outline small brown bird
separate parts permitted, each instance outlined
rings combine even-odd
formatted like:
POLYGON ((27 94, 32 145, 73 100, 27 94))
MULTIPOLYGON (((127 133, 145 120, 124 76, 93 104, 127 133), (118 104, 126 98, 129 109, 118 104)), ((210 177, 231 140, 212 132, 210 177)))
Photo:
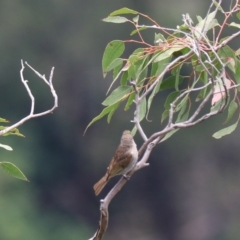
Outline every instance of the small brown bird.
POLYGON ((117 175, 119 175, 127 173, 132 170, 135 166, 137 162, 138 156, 138 150, 130 131, 129 130, 125 130, 122 135, 120 144, 117 149, 111 161, 106 173, 94 186, 95 195, 98 195, 111 178, 117 175))

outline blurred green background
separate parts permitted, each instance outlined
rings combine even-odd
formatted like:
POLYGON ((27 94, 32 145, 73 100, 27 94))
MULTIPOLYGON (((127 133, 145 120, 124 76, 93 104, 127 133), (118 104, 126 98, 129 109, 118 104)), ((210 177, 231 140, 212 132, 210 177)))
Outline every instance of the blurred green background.
MULTIPOLYGON (((8 119, 13 123, 27 115, 30 110, 30 100, 20 80, 19 73, 21 67, 20 59, 26 61, 41 73, 48 75, 52 66, 55 66, 54 84, 59 97, 59 107, 53 114, 29 121, 19 128, 26 138, 2 137, 0 143, 11 145, 15 151, 11 152, 1 149, 0 161, 9 161, 19 166, 29 179, 30 183, 19 181, 0 171, 0 239, 7 240, 43 240, 89 239, 98 228, 99 214, 99 200, 114 184, 118 179, 113 179, 99 197, 95 197, 92 186, 103 174, 119 142, 123 129, 131 129, 132 112, 124 113, 120 109, 114 116, 111 124, 107 124, 105 119, 98 122, 91 127, 83 137, 84 128, 102 109, 101 103, 104 99, 110 80, 110 76, 103 80, 101 69, 101 60, 104 49, 108 42, 115 39, 127 39, 132 28, 129 24, 115 25, 99 21, 117 8, 128 7, 149 15, 163 26, 174 27, 181 24, 182 13, 189 13, 196 22, 196 15, 204 16, 210 1, 184 0, 155 1, 129 0, 115 1, 105 0, 95 1, 57 0, 45 1, 13 1, 0 2, 0 116, 8 119)), ((150 166, 136 173, 110 205, 110 225, 105 240, 156 240, 230 240, 240 239, 240 171, 239 150, 239 129, 231 135, 219 140, 214 140, 211 135, 221 127, 225 116, 218 116, 194 128, 184 129, 156 148, 150 158, 150 166)), ((25 75, 36 98, 36 112, 42 111, 52 106, 52 98, 46 86, 26 68, 25 75)), ((162 127, 157 120, 145 123, 147 134, 151 133, 162 127)), ((157 117, 160 112, 156 103, 151 115, 157 117)), ((140 137, 136 136, 138 147, 142 144, 140 137)), ((149 35, 149 41, 154 37, 149 35)))

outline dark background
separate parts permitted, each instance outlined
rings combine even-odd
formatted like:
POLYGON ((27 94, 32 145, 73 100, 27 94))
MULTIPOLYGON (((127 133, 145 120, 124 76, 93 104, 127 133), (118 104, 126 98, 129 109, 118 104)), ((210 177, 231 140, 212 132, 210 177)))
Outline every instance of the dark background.
MULTIPOLYGON (((129 38, 129 33, 132 29, 129 24, 110 24, 99 21, 111 12, 122 7, 128 7, 149 15, 163 26, 174 27, 181 24, 182 14, 189 13, 196 23, 196 14, 204 17, 210 1, 184 0, 155 1, 130 0, 114 1, 106 0, 94 1, 72 0, 26 1, 0 1, 0 116, 8 119, 13 123, 27 115, 30 110, 30 100, 20 80, 20 59, 27 61, 41 73, 48 75, 52 66, 55 66, 54 84, 59 97, 59 107, 53 114, 29 121, 19 128, 26 138, 11 137, 1 138, 1 143, 11 145, 15 151, 11 152, 1 149, 0 161, 9 161, 19 166, 29 179, 28 183, 9 177, 4 172, 0 172, 0 239, 7 240, 42 240, 89 239, 98 228, 99 214, 99 199, 103 197, 118 179, 113 179, 99 197, 95 197, 92 186, 103 174, 118 144, 122 131, 131 128, 132 110, 128 113, 118 110, 109 125, 104 118, 92 126, 84 137, 83 133, 86 126, 103 109, 100 103, 104 100, 111 78, 103 79, 101 69, 101 58, 106 45, 111 40, 129 38)), ((240 239, 240 187, 239 130, 220 140, 213 139, 212 134, 223 127, 224 116, 219 116, 193 128, 180 130, 177 134, 156 148, 150 158, 150 166, 136 173, 110 205, 110 224, 105 239, 124 240, 216 240, 240 239)), ((51 108, 53 100, 46 86, 27 69, 24 74, 36 98, 36 112, 51 108)), ((156 120, 145 124, 147 133, 151 133, 162 127, 157 120, 160 116, 160 112, 156 104, 151 114, 156 120)), ((136 135, 136 142, 141 146, 141 139, 136 135)), ((153 34, 148 38, 153 40, 153 34)))

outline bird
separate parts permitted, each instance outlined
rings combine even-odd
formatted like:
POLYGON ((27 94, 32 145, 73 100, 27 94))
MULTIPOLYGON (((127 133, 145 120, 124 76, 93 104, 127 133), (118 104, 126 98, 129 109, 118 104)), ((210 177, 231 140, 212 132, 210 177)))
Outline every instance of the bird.
POLYGON ((108 168, 104 176, 93 186, 95 193, 96 197, 99 194, 111 178, 117 175, 123 175, 131 171, 135 166, 137 162, 138 158, 138 153, 137 146, 130 131, 129 130, 125 130, 122 135, 120 143, 113 157, 112 158, 108 168))

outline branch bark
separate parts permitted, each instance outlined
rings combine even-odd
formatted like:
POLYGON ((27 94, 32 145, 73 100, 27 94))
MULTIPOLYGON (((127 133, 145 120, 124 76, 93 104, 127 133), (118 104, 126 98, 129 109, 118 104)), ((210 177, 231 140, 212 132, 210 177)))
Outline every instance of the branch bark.
POLYGON ((53 83, 53 79, 54 67, 52 67, 50 74, 49 79, 46 79, 45 75, 42 75, 36 70, 26 62, 24 64, 23 60, 21 60, 21 64, 22 68, 21 67, 20 74, 21 80, 31 100, 31 107, 29 115, 23 118, 14 124, 0 131, 0 136, 12 130, 13 129, 18 127, 30 119, 40 117, 53 112, 58 106, 58 97, 54 88, 53 83), (25 67, 25 66, 29 67, 34 73, 48 85, 54 99, 54 103, 53 107, 48 110, 45 111, 40 113, 34 113, 35 107, 35 99, 28 85, 28 81, 24 79, 24 75, 23 74, 25 67))

